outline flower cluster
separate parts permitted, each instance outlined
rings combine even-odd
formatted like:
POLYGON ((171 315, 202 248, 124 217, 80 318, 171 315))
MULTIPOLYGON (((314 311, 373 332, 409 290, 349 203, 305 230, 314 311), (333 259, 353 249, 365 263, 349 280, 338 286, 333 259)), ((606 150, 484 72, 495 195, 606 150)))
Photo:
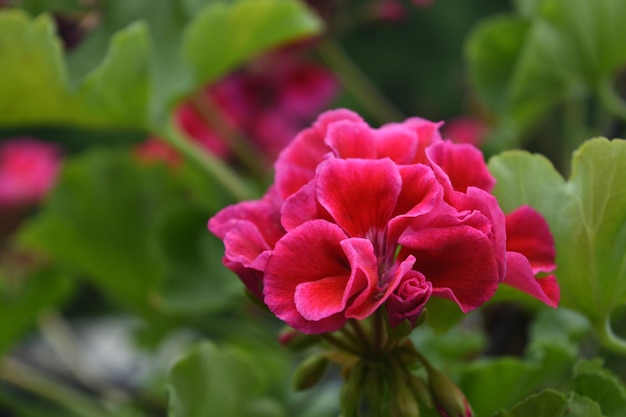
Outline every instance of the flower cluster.
POLYGON ((59 169, 60 152, 56 145, 29 138, 15 138, 0 144, 0 206, 8 207, 27 206, 38 202, 45 197, 55 183, 59 169))
POLYGON ((495 181, 488 171, 481 152, 470 144, 458 144, 442 139, 439 129, 442 125, 418 117, 372 129, 354 112, 341 109, 323 113, 311 127, 302 131, 281 153, 275 164, 275 183, 261 200, 243 202, 223 209, 209 221, 209 229, 225 242, 224 264, 238 274, 249 291, 264 302, 275 315, 294 328, 305 333, 315 334, 338 330, 350 319, 363 320, 380 308, 386 308, 392 327, 408 319, 413 325, 431 296, 446 298, 455 302, 464 313, 476 308, 490 299, 501 282, 513 286, 552 306, 558 303, 559 289, 554 276, 554 245, 547 224, 540 214, 529 207, 523 207, 505 216, 491 192, 495 181), (547 276, 537 279, 539 272, 547 276))

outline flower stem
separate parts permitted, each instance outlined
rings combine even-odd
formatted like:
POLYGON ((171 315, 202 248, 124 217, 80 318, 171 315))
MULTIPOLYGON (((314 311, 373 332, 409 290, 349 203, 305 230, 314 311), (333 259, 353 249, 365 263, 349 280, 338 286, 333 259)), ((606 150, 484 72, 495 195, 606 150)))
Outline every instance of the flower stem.
POLYGON ((610 321, 610 317, 608 316, 603 320, 599 320, 594 323, 594 327, 597 335, 599 339, 603 346, 617 353, 622 354, 626 354, 626 341, 614 333, 610 321))
POLYGON ((364 352, 358 347, 352 345, 330 333, 320 334, 321 338, 333 346, 341 350, 352 354, 357 356, 362 357, 364 352))
POLYGON ((183 135, 172 123, 168 123, 167 127, 157 132, 157 135, 162 138, 187 158, 195 163, 216 180, 223 185, 226 190, 235 198, 239 200, 246 200, 255 198, 254 194, 248 185, 226 164, 218 158, 201 148, 195 143, 183 135))
POLYGON ((392 121, 400 121, 405 118, 402 113, 397 108, 369 79, 337 43, 325 38, 317 45, 317 51, 325 62, 336 74, 345 88, 349 92, 376 118, 379 123, 384 123, 392 121))
POLYGON ((6 357, 0 364, 0 379, 45 398, 61 404, 71 410, 78 415, 84 417, 107 417, 113 415, 121 415, 115 413, 115 411, 79 392, 55 381, 52 381, 35 369, 16 360, 6 357))
POLYGON ((217 134, 235 154, 238 158, 250 171, 256 178, 262 178, 266 173, 265 167, 270 166, 261 152, 255 148, 248 138, 245 138, 239 130, 228 125, 223 119, 215 102, 209 96, 208 98, 202 89, 192 96, 191 100, 191 104, 206 125, 210 126, 217 134))
POLYGON ((626 122, 626 102, 618 95, 613 86, 611 80, 607 78, 599 82, 596 91, 602 104, 610 113, 626 122))

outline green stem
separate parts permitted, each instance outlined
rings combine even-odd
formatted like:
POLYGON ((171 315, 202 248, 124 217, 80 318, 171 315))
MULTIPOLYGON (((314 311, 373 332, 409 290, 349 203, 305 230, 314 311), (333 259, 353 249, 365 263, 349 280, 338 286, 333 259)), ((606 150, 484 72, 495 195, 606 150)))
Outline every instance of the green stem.
POLYGON ((333 346, 341 350, 352 354, 359 357, 362 357, 364 353, 359 347, 354 346, 347 343, 343 340, 330 333, 320 334, 321 338, 333 346))
POLYGON ((318 44, 317 51, 325 62, 336 74, 345 88, 350 93, 376 118, 379 123, 384 123, 392 121, 402 121, 405 117, 387 97, 385 97, 382 93, 350 58, 338 44, 326 38, 318 44))
POLYGON ((355 319, 352 319, 348 321, 348 325, 352 328, 359 339, 363 344, 367 350, 371 349, 371 344, 361 324, 361 322, 355 319))
POLYGON ((607 317, 603 320, 596 321, 594 327, 597 335, 602 345, 608 349, 620 354, 626 354, 626 341, 614 333, 610 321, 610 317, 607 317))
POLYGON ((239 200, 246 200, 255 198, 254 194, 247 184, 228 165, 218 158, 208 152, 186 137, 173 126, 170 122, 167 127, 161 131, 157 132, 158 136, 164 139, 172 146, 188 159, 195 163, 216 180, 221 183, 228 192, 235 198, 239 200))
POLYGON ((600 101, 609 112, 616 117, 626 121, 626 103, 617 93, 610 79, 607 78, 601 81, 598 85, 596 90, 600 101))
POLYGON ((213 129, 217 134, 235 154, 242 163, 258 178, 263 178, 267 172, 265 168, 270 165, 265 159, 264 155, 246 138, 242 135, 240 131, 228 125, 223 119, 215 102, 204 94, 202 89, 191 98, 191 104, 203 121, 213 129))
POLYGON ((16 386, 62 405, 79 415, 85 417, 107 417, 112 415, 116 415, 115 411, 92 399, 83 394, 55 381, 49 379, 34 368, 33 368, 8 357, 3 359, 0 365, 0 379, 4 380, 16 386))

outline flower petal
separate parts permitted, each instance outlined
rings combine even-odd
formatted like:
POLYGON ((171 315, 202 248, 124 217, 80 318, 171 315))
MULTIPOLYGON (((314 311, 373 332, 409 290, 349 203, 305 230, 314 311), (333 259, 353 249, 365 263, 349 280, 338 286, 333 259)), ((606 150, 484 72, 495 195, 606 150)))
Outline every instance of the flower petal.
POLYGON ((450 186, 456 191, 465 192, 471 186, 490 192, 495 184, 495 179, 489 172, 483 156, 479 149, 469 144, 458 144, 448 141, 442 141, 431 146, 425 151, 436 173, 444 184, 449 182, 450 186))
MULTIPOLYGON (((301 287, 298 301, 300 308, 296 307, 296 290, 300 284, 313 282, 330 278, 346 282, 351 275, 349 263, 340 244, 348 236, 336 225, 323 220, 312 220, 301 225, 289 232, 277 242, 265 270, 263 294, 265 303, 274 314, 291 326, 305 333, 322 333, 339 329, 346 320, 345 315, 340 312, 325 317, 317 321, 308 320, 301 312, 314 306, 303 301, 303 297, 311 292, 316 287, 301 287)), ((339 291, 337 286, 329 285, 323 297, 332 305, 326 308, 314 307, 318 310, 307 313, 308 317, 322 316, 333 309, 338 300, 343 300, 344 291, 339 291)))
POLYGON ((326 112, 320 115, 312 127, 304 130, 281 152, 275 164, 275 180, 280 196, 285 199, 310 181, 314 176, 317 165, 323 160, 325 155, 329 153, 330 149, 325 143, 328 127, 338 121, 347 120, 357 122, 363 122, 357 114, 345 109, 339 109, 326 112))
POLYGON ((372 129, 366 123, 349 121, 338 121, 328 127, 325 143, 333 150, 335 156, 344 159, 353 158, 376 159, 376 151, 375 142, 372 129))
POLYGON ((543 272, 551 272, 556 268, 555 261, 555 254, 554 241, 546 221, 540 213, 528 206, 523 206, 506 215, 506 250, 520 253, 526 257, 529 261, 534 273, 543 272))
POLYGON ((405 247, 400 252, 400 258, 410 254, 416 257, 414 269, 422 273, 428 281, 432 282, 432 294, 450 299, 456 302, 464 313, 478 307, 488 300, 494 293, 500 280, 498 270, 498 266, 493 253, 491 241, 482 231, 467 225, 427 228, 403 234, 398 242, 405 247))
POLYGON ((373 233, 383 232, 386 228, 395 207, 401 188, 401 177, 395 164, 390 160, 386 158, 381 160, 342 159, 330 159, 321 164, 318 169, 316 194, 319 202, 330 214, 338 225, 342 227, 348 235, 355 237, 368 237, 373 233))
POLYGON ((551 307, 557 308, 560 298, 560 289, 554 275, 541 278, 536 278, 529 261, 524 255, 516 252, 507 252, 507 274, 503 283, 509 285, 526 293, 536 298, 551 307))

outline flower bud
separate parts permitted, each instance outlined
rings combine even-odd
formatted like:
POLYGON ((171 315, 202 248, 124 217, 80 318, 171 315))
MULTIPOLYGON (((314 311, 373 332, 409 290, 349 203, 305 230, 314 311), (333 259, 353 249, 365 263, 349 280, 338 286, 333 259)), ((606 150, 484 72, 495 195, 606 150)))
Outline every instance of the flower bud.
POLYGON ((367 371, 365 361, 359 360, 351 367, 347 373, 344 384, 341 390, 340 397, 340 413, 341 417, 358 417, 359 404, 363 393, 362 385, 366 377, 367 371))
POLYGON ((425 381, 421 378, 412 374, 408 381, 408 385, 420 404, 422 404, 429 409, 433 407, 433 401, 428 387, 425 381))
POLYGON ((466 398, 460 390, 446 375, 429 365, 427 369, 429 380, 430 389, 436 408, 443 417, 472 417, 473 413, 466 398))
POLYGON ((402 417, 419 417, 419 409, 418 400, 410 387, 404 384, 400 384, 395 387, 394 398, 394 402, 395 416, 402 417))
POLYGON ((329 362, 325 355, 321 354, 314 354, 305 359, 296 370, 294 375, 293 384, 295 390, 299 391, 308 389, 315 385, 320 380, 324 373, 329 362))

